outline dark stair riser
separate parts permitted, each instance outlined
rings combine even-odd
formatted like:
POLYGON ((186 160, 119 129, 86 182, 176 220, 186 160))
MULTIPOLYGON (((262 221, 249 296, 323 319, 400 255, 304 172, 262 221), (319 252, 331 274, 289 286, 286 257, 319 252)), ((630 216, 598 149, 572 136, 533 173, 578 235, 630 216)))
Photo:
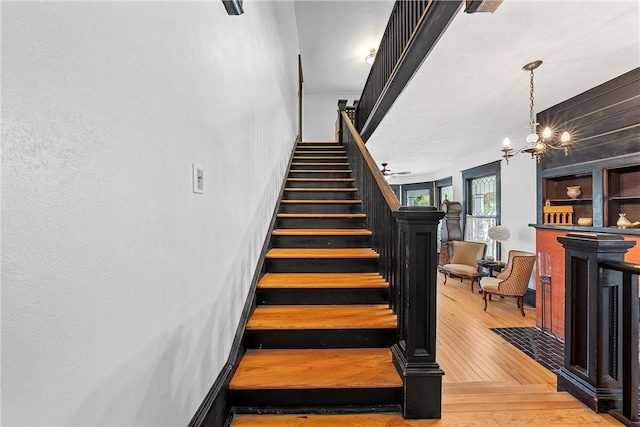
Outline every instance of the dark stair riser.
POLYGON ((326 169, 326 171, 314 171, 314 169, 310 169, 303 172, 299 170, 293 169, 289 171, 288 178, 304 178, 311 179, 318 178, 316 179, 330 178, 351 178, 352 176, 350 171, 346 170, 343 172, 326 169))
POLYGON ((312 155, 296 156, 294 155, 292 162, 295 163, 301 162, 322 163, 343 163, 347 162, 347 157, 338 155, 336 156, 316 156, 312 155))
POLYGON ((299 304, 330 305, 347 304, 351 305, 356 304, 381 304, 388 303, 389 292, 387 288, 344 288, 336 289, 332 288, 320 289, 311 289, 288 288, 284 289, 258 289, 257 294, 257 303, 260 305, 292 305, 299 304))
POLYGON ((333 191, 329 190, 325 191, 304 191, 288 190, 288 189, 284 191, 283 199, 288 200, 356 200, 358 197, 357 191, 333 191))
POLYGON ((364 228, 365 224, 365 218, 358 217, 354 218, 316 218, 312 217, 308 218, 288 217, 278 217, 276 223, 277 228, 282 229, 293 229, 298 228, 307 229, 311 228, 318 229, 337 229, 344 228, 353 229, 364 228))
POLYGON ((279 212, 282 213, 340 213, 338 214, 362 213, 362 208, 361 203, 281 203, 279 212))
POLYGON ((272 236, 271 242, 272 248, 324 248, 328 249, 337 248, 360 248, 371 247, 372 236, 368 235, 350 235, 330 236, 288 235, 280 236, 272 236))
POLYGON ((325 162, 321 163, 310 161, 296 161, 294 160, 291 166, 291 170, 350 170, 349 164, 346 162, 342 162, 338 161, 334 162, 325 162))
POLYGON ((346 151, 343 149, 296 149, 294 156, 346 156, 346 151))
POLYGON ((296 150, 300 149, 313 150, 344 150, 345 146, 341 144, 336 142, 331 144, 315 144, 309 143, 311 144, 300 143, 296 145, 296 150))
POLYGON ((266 261, 267 272, 282 273, 348 273, 350 272, 357 273, 378 272, 378 259, 290 259, 292 258, 276 259, 268 258, 266 261))
POLYGON ((354 188, 355 184, 353 180, 344 181, 326 180, 318 179, 306 180, 302 181, 295 179, 287 179, 286 186, 288 188, 354 188))
POLYGON ((230 399, 233 406, 256 406, 281 407, 304 406, 310 407, 329 406, 346 406, 361 405, 365 406, 374 405, 395 405, 401 403, 402 388, 344 388, 340 389, 277 389, 255 390, 230 390, 230 399))
POLYGON ((321 329, 299 330, 246 330, 244 343, 246 348, 261 349, 318 349, 341 348, 389 348, 397 341, 397 332, 395 328, 379 329, 321 329))

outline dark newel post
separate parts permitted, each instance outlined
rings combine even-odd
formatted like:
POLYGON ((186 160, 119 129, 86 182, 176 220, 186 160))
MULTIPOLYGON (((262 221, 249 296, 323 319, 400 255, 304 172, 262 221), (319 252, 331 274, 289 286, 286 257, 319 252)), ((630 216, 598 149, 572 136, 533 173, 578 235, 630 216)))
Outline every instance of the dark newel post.
POLYGON ((620 406, 622 382, 621 333, 622 317, 620 304, 622 300, 622 273, 608 270, 599 270, 599 263, 606 260, 623 262, 626 251, 636 244, 632 241, 627 241, 620 235, 588 233, 574 233, 557 239, 565 248, 565 338, 564 365, 558 373, 557 387, 559 391, 567 391, 597 412, 605 412, 620 406))
POLYGON ((341 115, 342 111, 346 111, 347 101, 347 100, 340 99, 339 101, 338 99, 338 122, 339 126, 338 135, 338 141, 342 144, 344 144, 343 137, 343 122, 342 117, 341 115))
POLYGON ((403 300, 398 303, 402 305, 399 315, 399 342, 392 347, 394 363, 404 380, 404 395, 403 412, 405 418, 422 418, 426 419, 441 418, 442 371, 436 361, 436 312, 437 258, 436 245, 438 221, 445 215, 432 207, 402 207, 393 214, 399 225, 399 256, 398 269, 399 285, 402 289, 403 300))

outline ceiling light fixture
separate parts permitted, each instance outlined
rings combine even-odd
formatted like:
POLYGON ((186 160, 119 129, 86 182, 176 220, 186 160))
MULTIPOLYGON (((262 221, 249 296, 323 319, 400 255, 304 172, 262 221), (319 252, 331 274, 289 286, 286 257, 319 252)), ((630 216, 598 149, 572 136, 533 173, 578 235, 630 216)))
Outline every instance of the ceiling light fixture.
POLYGON ((391 175, 391 171, 385 167, 389 164, 387 163, 381 163, 381 164, 383 167, 382 171, 381 169, 382 174, 387 181, 389 179, 391 175))
POLYGON ((537 135, 537 128, 538 124, 535 120, 534 103, 534 71, 542 64, 542 60, 537 60, 524 65, 522 71, 530 71, 530 88, 529 95, 530 113, 528 126, 530 130, 529 134, 526 138, 528 145, 515 149, 512 148, 509 138, 504 139, 501 151, 508 164, 510 158, 521 152, 529 153, 540 162, 541 157, 549 148, 556 149, 563 149, 567 156, 569 148, 573 143, 570 133, 566 131, 562 132, 559 139, 554 139, 554 131, 549 127, 545 127, 541 135, 537 135))
POLYGON ((370 52, 365 58, 365 62, 370 65, 372 65, 375 60, 376 54, 376 49, 371 47, 370 52))

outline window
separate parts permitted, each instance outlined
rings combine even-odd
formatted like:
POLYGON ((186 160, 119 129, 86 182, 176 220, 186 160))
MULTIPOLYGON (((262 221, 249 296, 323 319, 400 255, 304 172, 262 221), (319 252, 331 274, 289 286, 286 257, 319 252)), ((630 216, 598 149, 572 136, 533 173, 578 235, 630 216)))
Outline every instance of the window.
POLYGON ((445 199, 450 201, 454 201, 453 194, 453 190, 452 177, 448 177, 435 181, 436 195, 436 206, 439 207, 443 203, 445 199))
POLYGON ((424 183, 408 184, 402 185, 402 205, 409 206, 434 206, 432 194, 433 192, 433 182, 422 182, 424 183))
POLYGON ((465 213, 464 218, 464 230, 465 240, 487 243, 487 250, 486 255, 499 259, 500 255, 498 246, 496 242, 488 238, 488 229, 500 223, 500 161, 462 171, 464 186, 464 199, 463 208, 465 213))

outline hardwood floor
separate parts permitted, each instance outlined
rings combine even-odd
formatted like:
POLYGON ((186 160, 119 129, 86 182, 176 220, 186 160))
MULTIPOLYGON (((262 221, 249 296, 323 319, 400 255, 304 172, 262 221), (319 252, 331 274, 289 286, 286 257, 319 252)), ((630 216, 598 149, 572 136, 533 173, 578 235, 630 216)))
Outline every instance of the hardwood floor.
POLYGON ((569 394, 556 392, 556 376, 488 329, 495 327, 514 327, 535 326, 535 309, 525 307, 526 316, 522 317, 513 299, 494 298, 484 313, 481 295, 476 292, 470 294, 468 284, 452 278, 443 285, 443 277, 439 273, 438 289, 437 360, 444 371, 443 386, 442 418, 438 420, 404 420, 397 414, 312 415, 238 415, 231 426, 238 427, 256 426, 319 427, 367 427, 480 426, 599 426, 622 425, 607 414, 596 414, 569 394))

